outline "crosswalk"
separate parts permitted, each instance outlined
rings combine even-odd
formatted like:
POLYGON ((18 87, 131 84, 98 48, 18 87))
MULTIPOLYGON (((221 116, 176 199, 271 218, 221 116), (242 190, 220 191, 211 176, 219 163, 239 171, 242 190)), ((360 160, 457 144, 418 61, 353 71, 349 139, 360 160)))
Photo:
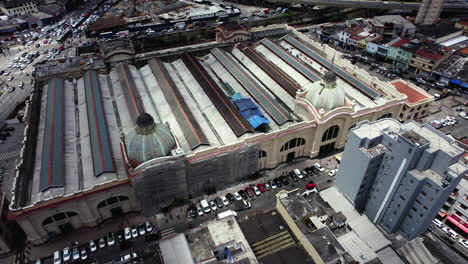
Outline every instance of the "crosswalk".
POLYGON ((2 153, 0 153, 0 161, 9 159, 18 157, 20 155, 20 151, 22 150, 15 150, 11 151, 2 153))
POLYGON ((175 233, 175 231, 174 227, 172 227, 161 231, 161 239, 166 237, 174 233, 175 233))

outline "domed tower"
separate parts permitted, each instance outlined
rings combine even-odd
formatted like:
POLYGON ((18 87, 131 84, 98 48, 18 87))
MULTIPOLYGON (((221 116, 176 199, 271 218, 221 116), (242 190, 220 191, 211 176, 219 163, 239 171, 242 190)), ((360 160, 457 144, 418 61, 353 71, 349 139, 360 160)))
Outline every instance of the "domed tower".
POLYGON ((344 89, 336 84, 337 77, 335 73, 329 70, 324 76, 322 82, 315 82, 308 90, 305 99, 309 101, 317 110, 322 109, 326 111, 329 111, 334 109, 345 105, 345 94, 344 89))
POLYGON ((169 154, 171 150, 175 148, 176 144, 174 138, 171 133, 169 128, 165 125, 161 123, 155 123, 153 117, 147 113, 143 113, 136 119, 136 127, 129 131, 125 137, 127 156, 131 164, 136 167, 140 164, 152 159, 165 156, 169 154))

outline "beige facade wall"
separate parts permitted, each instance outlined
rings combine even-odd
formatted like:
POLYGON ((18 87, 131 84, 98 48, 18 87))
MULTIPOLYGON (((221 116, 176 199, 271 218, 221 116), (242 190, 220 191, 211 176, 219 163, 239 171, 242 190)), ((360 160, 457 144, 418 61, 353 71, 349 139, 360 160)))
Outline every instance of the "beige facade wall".
POLYGON ((0 11, 9 16, 19 16, 32 13, 38 12, 37 6, 36 6, 35 2, 27 2, 29 3, 25 3, 21 6, 13 8, 8 8, 8 9, 2 6, 0 6, 0 11))
POLYGON ((70 227, 74 230, 86 227, 93 227, 112 217, 112 210, 122 211, 123 214, 134 211, 140 211, 139 204, 134 194, 131 186, 127 184, 123 186, 84 197, 76 197, 76 198, 53 207, 41 209, 34 212, 23 214, 16 219, 18 223, 28 236, 29 241, 37 245, 45 242, 54 235, 58 235, 62 233, 64 228, 70 227), (106 202, 110 198, 119 196, 129 198, 110 204, 106 202), (64 218, 62 213, 66 213, 64 218), (56 216, 61 219, 55 219, 56 216), (100 208, 97 207, 101 204, 100 208))

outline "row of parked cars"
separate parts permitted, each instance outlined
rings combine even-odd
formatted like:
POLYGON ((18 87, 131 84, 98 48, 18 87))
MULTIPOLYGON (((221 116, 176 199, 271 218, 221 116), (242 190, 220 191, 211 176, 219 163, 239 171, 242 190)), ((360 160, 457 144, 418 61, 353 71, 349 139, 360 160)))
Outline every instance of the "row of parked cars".
MULTIPOLYGON (((264 183, 253 184, 237 192, 231 193, 227 193, 225 196, 217 197, 212 200, 203 200, 196 204, 194 204, 188 207, 188 214, 193 218, 217 211, 217 210, 234 204, 238 201, 243 201, 246 206, 242 209, 250 208, 250 204, 247 200, 255 196, 259 196, 263 193, 280 187, 289 185, 291 179, 295 182, 301 180, 305 180, 310 176, 317 175, 325 172, 325 168, 318 163, 303 170, 296 169, 290 172, 288 176, 283 175, 264 183)), ((310 180, 305 189, 312 189, 318 186, 310 180)), ((327 174, 331 177, 335 176, 338 170, 332 170, 327 174)))
POLYGON ((448 227, 443 225, 443 224, 440 220, 436 219, 435 218, 432 222, 435 226, 439 227, 449 238, 455 241, 456 241, 465 248, 468 249, 468 240, 463 238, 460 238, 459 235, 455 231, 448 227))
MULTIPOLYGON (((94 253, 101 249, 119 244, 121 249, 125 249, 129 247, 128 242, 141 236, 145 236, 147 240, 152 240, 160 232, 149 223, 150 222, 145 222, 125 228, 115 233, 110 231, 105 237, 102 237, 97 240, 90 240, 88 244, 80 247, 78 246, 78 242, 73 242, 71 247, 67 247, 60 251, 55 251, 53 256, 54 264, 60 264, 72 261, 82 260, 83 261, 88 259, 88 253, 94 253)), ((136 258, 136 253, 130 253, 130 256, 121 256, 120 259, 126 260, 127 257, 136 258)), ((42 263, 40 259, 35 263, 37 264, 42 263)))

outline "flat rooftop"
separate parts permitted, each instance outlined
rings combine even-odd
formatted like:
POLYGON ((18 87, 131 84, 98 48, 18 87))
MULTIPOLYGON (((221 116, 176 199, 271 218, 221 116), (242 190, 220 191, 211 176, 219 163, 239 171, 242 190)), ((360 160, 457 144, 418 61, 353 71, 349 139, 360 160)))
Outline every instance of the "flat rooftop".
POLYGON ((362 138, 374 138, 379 136, 382 135, 382 131, 386 131, 389 132, 391 131, 396 133, 399 131, 400 127, 400 123, 397 121, 393 119, 382 119, 377 122, 367 123, 369 122, 359 124, 353 130, 355 134, 362 138))
POLYGON ((398 80, 400 81, 394 81, 390 83, 391 85, 395 87, 398 92, 406 95, 408 99, 408 103, 416 103, 428 98, 429 98, 429 96, 421 91, 418 91, 417 88, 411 87, 411 85, 405 81, 404 81, 398 80))

